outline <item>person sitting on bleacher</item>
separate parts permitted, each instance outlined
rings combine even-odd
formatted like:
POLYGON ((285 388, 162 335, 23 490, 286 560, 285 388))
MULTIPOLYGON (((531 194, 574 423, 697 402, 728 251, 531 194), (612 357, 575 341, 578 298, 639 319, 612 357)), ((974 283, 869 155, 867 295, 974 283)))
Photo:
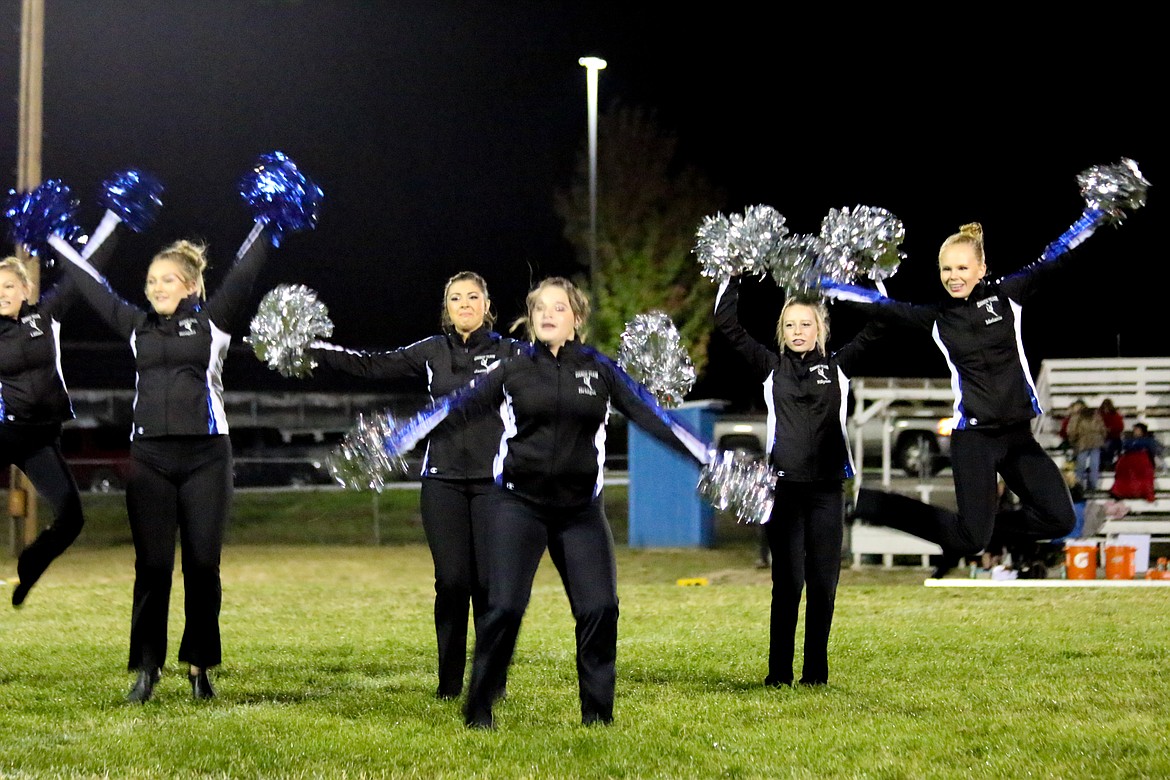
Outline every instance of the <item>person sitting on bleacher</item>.
POLYGON ((1162 451, 1161 443, 1149 432, 1147 425, 1137 422, 1122 443, 1122 452, 1117 461, 1113 486, 1110 492, 1114 498, 1142 498, 1151 502, 1155 500, 1155 468, 1162 451))

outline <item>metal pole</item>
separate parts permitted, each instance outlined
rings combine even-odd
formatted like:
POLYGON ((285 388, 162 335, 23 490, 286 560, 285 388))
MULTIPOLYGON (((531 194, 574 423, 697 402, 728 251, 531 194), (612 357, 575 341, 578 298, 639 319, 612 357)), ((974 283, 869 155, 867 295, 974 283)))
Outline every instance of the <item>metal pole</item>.
POLYGON ((606 67, 606 61, 596 57, 581 57, 578 63, 586 68, 588 127, 589 188, 590 230, 589 234, 590 278, 591 283, 595 283, 598 278, 597 243, 597 205, 596 201, 597 177, 597 119, 598 71, 606 67))
MULTIPOLYGON (((22 0, 17 182, 16 191, 29 192, 41 183, 42 105, 44 26, 44 0, 22 0)), ((35 489, 25 475, 14 466, 10 470, 9 509, 12 520, 11 546, 14 555, 18 555, 35 538, 37 530, 37 506, 35 489)), ((35 301, 39 296, 39 263, 18 247, 16 252, 26 263, 32 283, 31 300, 35 301)))

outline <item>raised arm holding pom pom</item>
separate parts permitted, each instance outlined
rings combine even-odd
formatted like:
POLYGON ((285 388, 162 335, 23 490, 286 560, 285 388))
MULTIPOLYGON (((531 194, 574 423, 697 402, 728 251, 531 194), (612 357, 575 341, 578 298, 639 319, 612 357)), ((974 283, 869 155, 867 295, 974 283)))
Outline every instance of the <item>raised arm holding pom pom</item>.
MULTIPOLYGON (((60 436, 63 423, 75 417, 60 366, 60 336, 62 319, 78 297, 73 280, 66 277, 42 290, 36 300, 31 277, 21 259, 10 257, 0 260, 0 469, 16 464, 52 509, 54 519, 20 554, 17 563, 18 580, 12 594, 13 606, 22 606, 31 589, 54 560, 70 546, 85 525, 80 493, 61 452, 60 436)), ((44 252, 50 235, 72 238, 81 232, 72 220, 76 204, 64 183, 52 179, 28 194, 11 196, 6 213, 14 239, 33 255, 44 252)), ((122 217, 110 206, 102 223, 86 243, 82 256, 98 268, 106 267, 116 243, 110 237, 122 217)), ((123 187, 124 203, 142 200, 141 188, 123 187)), ((154 212, 145 212, 137 230, 153 220, 154 212)), ((158 188, 152 188, 147 197, 157 198, 158 188)))
POLYGON ((951 458, 958 508, 958 514, 905 497, 862 488, 855 511, 862 520, 896 528, 941 545, 945 554, 932 576, 942 577, 963 558, 992 546, 1006 546, 1025 556, 1037 541, 1062 537, 1074 527, 1075 515, 1069 491, 1059 469, 1031 433, 1031 420, 1042 412, 1020 338, 1023 306, 1047 275, 1058 270, 1072 250, 1106 222, 1119 221, 1124 209, 1143 205, 1147 184, 1130 160, 1117 167, 1096 168, 1081 177, 1087 203, 1086 212, 1033 263, 1000 280, 987 281, 982 226, 970 222, 944 241, 939 253, 939 277, 947 296, 941 304, 913 305, 881 298, 859 305, 835 286, 825 292, 880 319, 903 322, 930 331, 948 363, 955 392, 951 458), (1021 501, 1020 509, 998 511, 997 474, 1021 501))
POLYGON ((773 435, 767 446, 767 460, 777 476, 770 520, 763 526, 771 555, 772 591, 767 686, 791 686, 799 605, 807 583, 802 685, 822 685, 828 682, 827 646, 833 615, 843 537, 843 481, 855 473, 844 424, 850 376, 865 349, 878 337, 882 326, 871 322, 854 340, 832 354, 827 349, 829 319, 821 301, 789 295, 778 318, 776 336, 780 346, 778 353, 751 337, 738 320, 740 279, 735 275, 721 285, 714 314, 717 327, 763 382, 764 399, 768 412, 768 429, 773 435))
POLYGON ((219 287, 208 300, 205 289, 206 248, 182 239, 161 250, 151 261, 144 280, 148 308, 133 305, 114 292, 101 274, 58 235, 49 242, 67 262, 66 269, 96 313, 132 346, 136 372, 129 478, 126 493, 127 510, 135 544, 135 578, 128 669, 138 674, 126 700, 141 704, 151 699, 168 654, 168 616, 176 538, 180 539, 185 596, 185 624, 177 658, 186 665, 193 699, 209 699, 216 696, 207 670, 223 662, 219 620, 222 595, 219 567, 233 489, 232 453, 223 398, 223 366, 234 329, 243 319, 253 286, 267 256, 271 236, 314 225, 319 194, 298 172, 284 155, 274 162, 283 175, 273 180, 265 158, 246 179, 242 194, 254 211, 254 225, 219 287))

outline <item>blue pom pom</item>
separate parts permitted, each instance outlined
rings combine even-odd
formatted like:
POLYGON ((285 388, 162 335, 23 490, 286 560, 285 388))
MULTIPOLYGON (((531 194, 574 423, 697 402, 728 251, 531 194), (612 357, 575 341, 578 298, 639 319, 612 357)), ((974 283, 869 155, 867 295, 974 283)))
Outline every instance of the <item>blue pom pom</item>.
POLYGON ((255 221, 264 223, 270 227, 273 246, 279 246, 284 233, 289 233, 313 229, 318 219, 323 190, 297 169, 296 164, 282 152, 275 151, 261 155, 252 170, 239 181, 241 194, 251 207, 255 221))
POLYGON ((10 234, 14 242, 20 244, 32 255, 49 254, 48 240, 51 235, 59 235, 69 241, 76 240, 82 231, 74 221, 78 201, 73 197, 69 187, 58 179, 49 179, 29 193, 19 193, 10 189, 3 216, 10 222, 10 234))
POLYGON ((115 174, 104 182, 99 193, 99 201, 103 207, 114 213, 129 227, 136 232, 141 232, 154 222, 162 205, 160 197, 164 187, 160 181, 151 175, 134 169, 130 169, 115 174))

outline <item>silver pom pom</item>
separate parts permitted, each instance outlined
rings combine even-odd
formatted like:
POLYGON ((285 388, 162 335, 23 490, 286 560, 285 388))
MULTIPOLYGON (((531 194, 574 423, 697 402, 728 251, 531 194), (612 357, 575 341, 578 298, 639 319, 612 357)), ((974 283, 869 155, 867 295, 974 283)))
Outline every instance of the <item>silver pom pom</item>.
POLYGON ((326 306, 319 302, 314 291, 302 285, 280 285, 268 292, 262 299, 250 326, 250 335, 244 341, 251 344, 256 357, 283 376, 303 378, 310 375, 316 364, 306 351, 312 341, 331 336, 333 329, 326 306))
POLYGON ((721 451, 702 470, 697 488, 700 494, 718 510, 734 512, 740 522, 750 524, 763 524, 769 522, 774 500, 774 488, 776 476, 767 462, 736 451, 721 451))
POLYGON ((820 235, 825 247, 819 274, 835 282, 850 283, 864 276, 877 282, 893 276, 905 254, 898 249, 905 236, 903 222, 885 209, 861 205, 852 208, 832 209, 822 221, 820 235))
POLYGON ((636 315, 627 325, 621 336, 618 362, 632 378, 650 390, 661 405, 667 408, 677 407, 696 382, 696 371, 685 348, 681 345, 678 332, 670 318, 662 311, 653 311, 647 314, 636 315))
POLYGON ((1127 158, 1123 158, 1118 164, 1094 166, 1078 175, 1078 180, 1087 208, 1104 211, 1111 222, 1119 223, 1124 219, 1126 210, 1132 211, 1145 205, 1147 192, 1150 183, 1143 177, 1136 162, 1127 158))
POLYGON ((389 483, 397 481, 400 474, 405 474, 408 467, 404 459, 387 451, 386 440, 401 425, 389 413, 380 413, 367 417, 359 414, 355 427, 347 433, 340 444, 332 451, 327 459, 327 466, 334 479, 345 488, 355 490, 372 489, 379 492, 389 483))
POLYGON ((721 214, 706 217, 697 232, 697 239, 694 251, 702 266, 701 275, 711 278, 717 283, 736 275, 763 275, 774 265, 776 256, 781 249, 781 241, 788 233, 783 216, 770 206, 758 205, 747 208, 742 215, 735 214, 728 218, 721 214))
POLYGON ((807 234, 794 234, 782 240, 769 269, 774 280, 788 295, 805 294, 816 288, 820 278, 820 269, 827 249, 821 237, 807 234))

